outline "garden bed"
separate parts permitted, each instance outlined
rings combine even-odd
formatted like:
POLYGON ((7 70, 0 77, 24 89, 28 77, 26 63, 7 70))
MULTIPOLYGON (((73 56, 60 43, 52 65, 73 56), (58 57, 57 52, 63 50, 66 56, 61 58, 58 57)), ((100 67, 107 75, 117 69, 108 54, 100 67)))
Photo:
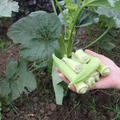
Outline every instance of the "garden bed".
MULTIPOLYGON (((35 71, 35 75, 37 79, 38 85, 37 89, 28 95, 24 94, 12 104, 9 106, 5 105, 2 112, 3 116, 2 120, 111 120, 116 117, 116 119, 114 120, 119 120, 120 118, 120 102, 119 100, 120 92, 116 90, 95 90, 91 91, 84 95, 79 95, 70 91, 69 91, 67 96, 64 99, 63 105, 62 106, 56 105, 55 101, 55 97, 52 84, 52 80, 51 75, 48 70, 48 69, 43 70, 45 71, 38 72, 40 71, 35 71)), ((47 10, 46 6, 39 4, 39 2, 35 0, 26 1, 24 0, 15 0, 18 1, 20 6, 20 10, 19 13, 15 14, 14 17, 9 20, 1 25, 2 26, 0 36, 1 34, 1 38, 5 40, 5 45, 4 49, 0 49, 0 76, 4 75, 5 70, 7 62, 8 62, 8 57, 12 56, 11 57, 18 61, 19 59, 19 45, 14 45, 7 37, 6 33, 9 26, 17 20, 27 15, 33 11, 40 10, 46 10, 50 12, 52 11, 50 7, 47 10)), ((91 49, 100 53, 104 54, 114 60, 119 67, 120 65, 120 36, 115 36, 116 41, 116 48, 111 52, 113 53, 108 54, 104 51, 101 51, 101 49, 97 49, 96 47, 92 47, 91 49)), ((77 30, 79 31, 77 34, 76 38, 77 42, 76 47, 79 48, 89 43, 90 41, 88 33, 86 29, 82 29, 84 30, 77 30)), ((119 33, 116 34, 119 35, 119 33)))

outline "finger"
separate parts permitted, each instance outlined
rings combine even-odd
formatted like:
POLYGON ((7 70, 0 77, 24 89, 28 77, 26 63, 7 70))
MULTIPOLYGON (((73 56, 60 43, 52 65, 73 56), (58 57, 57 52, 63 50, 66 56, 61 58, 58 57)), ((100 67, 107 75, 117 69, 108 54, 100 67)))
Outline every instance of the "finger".
POLYGON ((57 71, 59 76, 64 82, 68 84, 69 82, 69 80, 60 72, 58 68, 56 68, 56 72, 57 71))
POLYGON ((56 70, 58 73, 61 73, 57 67, 56 70))
POLYGON ((59 73, 59 77, 66 83, 69 84, 70 83, 68 79, 61 73, 59 73))
POLYGON ((105 80, 101 80, 97 82, 96 83, 93 89, 104 89, 113 88, 114 86, 112 85, 114 85, 112 81, 108 81, 107 79, 105 80))
POLYGON ((100 57, 101 55, 94 52, 90 50, 86 49, 85 52, 95 57, 100 57))
POLYGON ((69 84, 68 88, 74 92, 76 92, 76 89, 74 85, 72 85, 70 86, 69 84))

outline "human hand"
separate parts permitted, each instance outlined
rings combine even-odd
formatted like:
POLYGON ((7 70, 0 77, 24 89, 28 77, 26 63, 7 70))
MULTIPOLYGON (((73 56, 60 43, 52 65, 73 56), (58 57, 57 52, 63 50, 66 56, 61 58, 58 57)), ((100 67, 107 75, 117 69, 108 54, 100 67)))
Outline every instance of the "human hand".
MULTIPOLYGON (((95 83, 94 87, 91 89, 102 89, 113 88, 120 89, 120 68, 110 59, 100 54, 98 54, 90 50, 85 50, 85 52, 91 55, 100 59, 102 63, 110 68, 110 75, 106 77, 101 77, 99 81, 95 83)), ((61 79, 68 84, 69 84, 69 80, 66 78, 65 77, 57 68, 57 70, 61 79)), ((71 90, 75 92, 76 90, 73 84, 72 86, 68 86, 71 90)))

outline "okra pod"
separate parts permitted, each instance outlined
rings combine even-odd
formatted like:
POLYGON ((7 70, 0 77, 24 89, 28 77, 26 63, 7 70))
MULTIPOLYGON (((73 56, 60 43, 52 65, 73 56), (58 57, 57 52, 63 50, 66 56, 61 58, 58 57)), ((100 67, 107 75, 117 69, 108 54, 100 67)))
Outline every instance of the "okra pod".
POLYGON ((88 64, 84 64, 83 66, 83 70, 80 72, 81 73, 77 75, 76 79, 73 79, 75 80, 70 83, 72 84, 77 83, 82 81, 86 79, 92 74, 95 72, 93 71, 96 71, 100 65, 101 63, 99 59, 97 58, 93 58, 93 60, 92 58, 88 64))
POLYGON ((65 63, 63 60, 61 60, 58 58, 53 54, 53 59, 56 65, 62 74, 69 80, 71 81, 69 82, 71 82, 76 79, 77 74, 66 64, 65 63))
POLYGON ((81 49, 79 51, 78 49, 75 53, 76 57, 78 57, 79 61, 84 64, 89 62, 90 59, 88 55, 81 49))
POLYGON ((86 82, 86 83, 91 89, 95 84, 95 78, 91 76, 91 77, 88 78, 86 82))
POLYGON ((77 73, 81 73, 80 72, 82 69, 82 65, 79 63, 69 58, 65 57, 63 57, 63 61, 75 72, 77 73))
POLYGON ((95 71, 97 72, 95 72, 90 76, 93 77, 95 78, 95 81, 99 81, 100 78, 98 77, 100 76, 99 72, 95 71))
POLYGON ((104 65, 104 64, 101 63, 98 69, 98 73, 99 71, 102 77, 103 76, 104 77, 109 75, 110 73, 110 68, 109 67, 104 65))
POLYGON ((88 88, 88 85, 83 82, 79 82, 81 83, 74 84, 75 88, 76 88, 76 92, 80 94, 85 94, 88 90, 89 86, 88 88))

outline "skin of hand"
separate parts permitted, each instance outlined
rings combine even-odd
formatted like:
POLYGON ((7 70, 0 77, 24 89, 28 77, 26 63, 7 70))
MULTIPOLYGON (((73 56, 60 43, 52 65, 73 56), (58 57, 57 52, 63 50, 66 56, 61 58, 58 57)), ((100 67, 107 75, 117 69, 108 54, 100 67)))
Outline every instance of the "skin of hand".
MULTIPOLYGON (((85 50, 86 53, 91 55, 100 59, 102 63, 110 68, 110 75, 106 77, 101 77, 99 81, 97 82, 96 83, 94 87, 91 89, 104 89, 113 88, 120 89, 120 68, 110 59, 104 56, 105 55, 98 54, 90 50, 85 50)), ((58 69, 56 69, 59 74, 60 78, 65 82, 68 84, 69 84, 69 80, 66 78, 65 77, 58 69)), ((71 89, 74 93, 76 91, 74 86, 72 85, 73 86, 68 86, 70 90, 71 89)))

